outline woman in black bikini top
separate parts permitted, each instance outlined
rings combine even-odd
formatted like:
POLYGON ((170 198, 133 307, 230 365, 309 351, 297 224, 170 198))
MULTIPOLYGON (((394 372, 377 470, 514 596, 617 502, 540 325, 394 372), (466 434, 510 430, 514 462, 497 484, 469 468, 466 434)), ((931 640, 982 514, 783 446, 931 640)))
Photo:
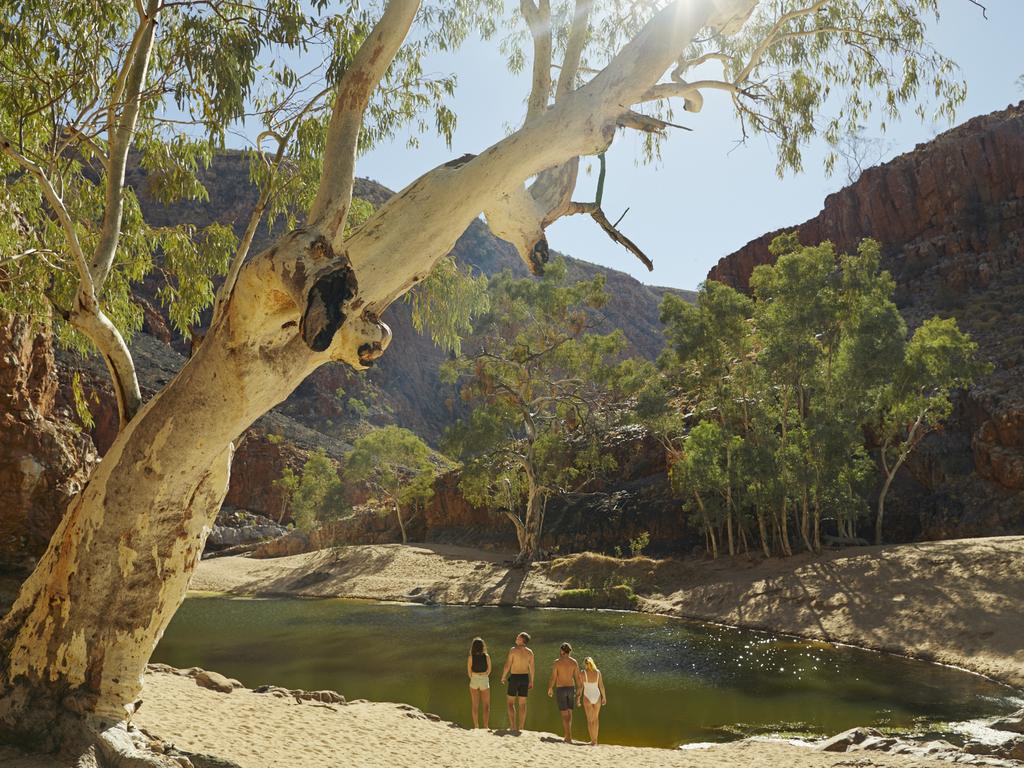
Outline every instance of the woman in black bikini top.
POLYGON ((486 643, 478 637, 473 639, 469 655, 467 659, 467 673, 469 681, 473 727, 478 728, 481 719, 478 715, 478 710, 482 710, 483 728, 489 728, 490 705, 489 677, 491 670, 491 661, 486 649, 486 643))

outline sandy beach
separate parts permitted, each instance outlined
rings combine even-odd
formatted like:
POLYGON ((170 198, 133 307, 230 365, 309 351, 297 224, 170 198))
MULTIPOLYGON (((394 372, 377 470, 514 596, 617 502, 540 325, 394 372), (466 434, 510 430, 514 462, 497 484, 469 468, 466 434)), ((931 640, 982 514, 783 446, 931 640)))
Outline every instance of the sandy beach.
POLYGON ((192 589, 242 595, 285 595, 353 597, 386 600, 428 599, 439 603, 557 605, 562 589, 596 583, 630 583, 640 597, 639 609, 861 646, 962 667, 1017 687, 1024 687, 1024 619, 1018 607, 1024 603, 1024 537, 999 537, 862 548, 764 561, 737 559, 729 561, 627 559, 581 554, 531 566, 528 570, 508 568, 505 557, 478 550, 432 545, 384 545, 344 547, 271 560, 228 557, 202 561, 193 579, 192 589))
MULTIPOLYGON (((150 669, 145 677, 142 708, 133 723, 184 752, 218 758, 205 765, 250 768, 422 768, 450 768, 560 766, 567 768, 826 768, 838 767, 875 768, 949 765, 949 761, 876 752, 834 753, 777 741, 754 740, 677 750, 602 745, 594 749, 580 742, 568 746, 553 734, 526 730, 517 736, 504 731, 469 730, 403 704, 360 701, 330 704, 238 688, 226 694, 198 686, 193 678, 180 673, 150 669)), ((0 764, 7 768, 67 768, 67 761, 37 756, 25 756, 0 746, 0 764)))
POLYGON ((199 688, 190 677, 151 671, 147 673, 143 709, 135 719, 141 726, 188 751, 214 754, 246 768, 308 768, 334 766, 369 768, 512 766, 576 766, 592 768, 728 768, 732 766, 762 766, 766 768, 824 768, 828 766, 892 766, 937 765, 935 761, 875 753, 835 754, 780 743, 744 742, 698 750, 675 750, 610 746, 565 745, 552 734, 525 731, 517 737, 503 732, 474 731, 434 719, 411 707, 389 703, 359 702, 335 704, 302 701, 239 689, 227 694, 199 688))

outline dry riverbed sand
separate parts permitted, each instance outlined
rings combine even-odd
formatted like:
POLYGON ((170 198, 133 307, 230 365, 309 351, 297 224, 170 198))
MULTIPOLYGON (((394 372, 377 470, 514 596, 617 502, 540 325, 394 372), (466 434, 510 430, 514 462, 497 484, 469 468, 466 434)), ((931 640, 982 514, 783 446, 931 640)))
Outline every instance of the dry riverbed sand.
POLYGON ((145 676, 144 705, 136 719, 144 728, 188 751, 214 754, 246 768, 326 768, 330 766, 365 768, 453 768, 551 766, 562 768, 729 768, 735 766, 773 768, 824 768, 834 766, 936 766, 938 762, 883 754, 832 754, 780 743, 744 742, 701 750, 675 750, 605 746, 564 745, 554 735, 527 731, 517 736, 462 728, 427 716, 411 707, 385 703, 362 702, 326 704, 256 693, 243 688, 224 694, 197 687, 192 678, 152 671, 145 676))

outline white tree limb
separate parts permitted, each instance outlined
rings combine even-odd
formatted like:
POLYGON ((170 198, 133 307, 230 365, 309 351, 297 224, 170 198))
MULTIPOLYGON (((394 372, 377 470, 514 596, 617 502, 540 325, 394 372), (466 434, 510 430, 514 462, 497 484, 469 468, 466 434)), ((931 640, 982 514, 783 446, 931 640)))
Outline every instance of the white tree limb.
POLYGON ((520 0, 520 9, 530 31, 534 48, 531 91, 527 103, 527 121, 544 111, 547 107, 551 92, 551 83, 552 45, 550 0, 538 0, 538 4, 534 4, 533 0, 520 0))
MULTIPOLYGON (((574 157, 565 162, 541 172, 530 188, 530 193, 540 211, 539 224, 542 229, 564 215, 565 208, 569 204, 578 179, 579 157, 574 157)), ((565 98, 574 90, 582 56, 587 40, 593 0, 576 0, 574 11, 562 64, 560 68, 555 97, 556 102, 565 98)))
POLYGON ((124 184, 128 153, 134 136, 142 99, 141 94, 145 84, 154 41, 159 0, 148 0, 147 7, 133 38, 125 63, 113 90, 109 107, 108 127, 109 135, 106 168, 104 214, 99 240, 91 261, 90 270, 97 295, 100 294, 114 262, 122 228, 124 184), (120 104, 122 111, 119 117, 115 114, 120 104))
POLYGON ((318 227, 336 248, 340 248, 352 195, 357 145, 365 111, 379 83, 386 73, 405 38, 419 7, 419 0, 389 0, 383 14, 356 53, 350 67, 341 78, 326 138, 321 182, 307 218, 310 225, 318 227))
MULTIPOLYGON (((483 209, 494 215, 502 205, 517 212, 531 211, 516 190, 528 178, 577 156, 598 154, 608 147, 624 105, 636 103, 662 76, 700 29, 708 25, 734 29, 748 17, 757 0, 678 0, 658 13, 630 43, 593 79, 524 124, 522 128, 479 155, 457 165, 441 166, 426 174, 383 205, 345 244, 367 306, 375 316, 427 274, 437 259, 449 251, 459 235, 483 209), (393 263, 416 259, 413 268, 395 269, 393 263)), ((521 232, 537 232, 529 222, 515 228, 521 232)), ((516 248, 522 253, 527 238, 521 238, 516 248)))
POLYGON ((573 18, 570 28, 565 52, 560 70, 556 88, 556 101, 575 89, 577 76, 582 56, 588 37, 590 16, 593 5, 593 0, 576 0, 573 18))
POLYGON ((66 241, 77 268, 79 276, 79 286, 73 307, 66 311, 66 319, 89 338, 103 357, 112 379, 122 429, 134 415, 141 404, 141 394, 133 362, 124 338, 100 308, 91 272, 75 226, 62 199, 41 167, 14 149, 9 139, 0 135, 0 150, 35 177, 44 197, 64 231, 66 241))

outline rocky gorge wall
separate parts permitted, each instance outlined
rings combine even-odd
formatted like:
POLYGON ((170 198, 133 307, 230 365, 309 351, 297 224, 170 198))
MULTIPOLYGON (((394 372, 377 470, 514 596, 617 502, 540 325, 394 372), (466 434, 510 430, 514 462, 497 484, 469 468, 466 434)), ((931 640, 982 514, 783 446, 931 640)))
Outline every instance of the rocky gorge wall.
POLYGON ((21 318, 0 315, 0 570, 17 570, 31 566, 31 559, 41 554, 70 499, 80 490, 97 458, 91 442, 72 421, 69 413, 57 405, 58 381, 50 336, 21 318))
POLYGON ((979 343, 980 356, 994 364, 994 371, 962 396, 944 432, 928 437, 895 488, 892 521, 900 538, 943 538, 1024 531, 1024 102, 998 112, 977 117, 882 165, 866 170, 855 183, 827 197, 822 211, 808 222, 768 233, 720 260, 707 276, 746 291, 753 268, 772 261, 767 245, 780 233, 797 229, 801 241, 808 244, 829 240, 842 249, 853 249, 864 236, 881 241, 885 266, 897 282, 897 305, 912 328, 933 315, 952 317, 979 343))

